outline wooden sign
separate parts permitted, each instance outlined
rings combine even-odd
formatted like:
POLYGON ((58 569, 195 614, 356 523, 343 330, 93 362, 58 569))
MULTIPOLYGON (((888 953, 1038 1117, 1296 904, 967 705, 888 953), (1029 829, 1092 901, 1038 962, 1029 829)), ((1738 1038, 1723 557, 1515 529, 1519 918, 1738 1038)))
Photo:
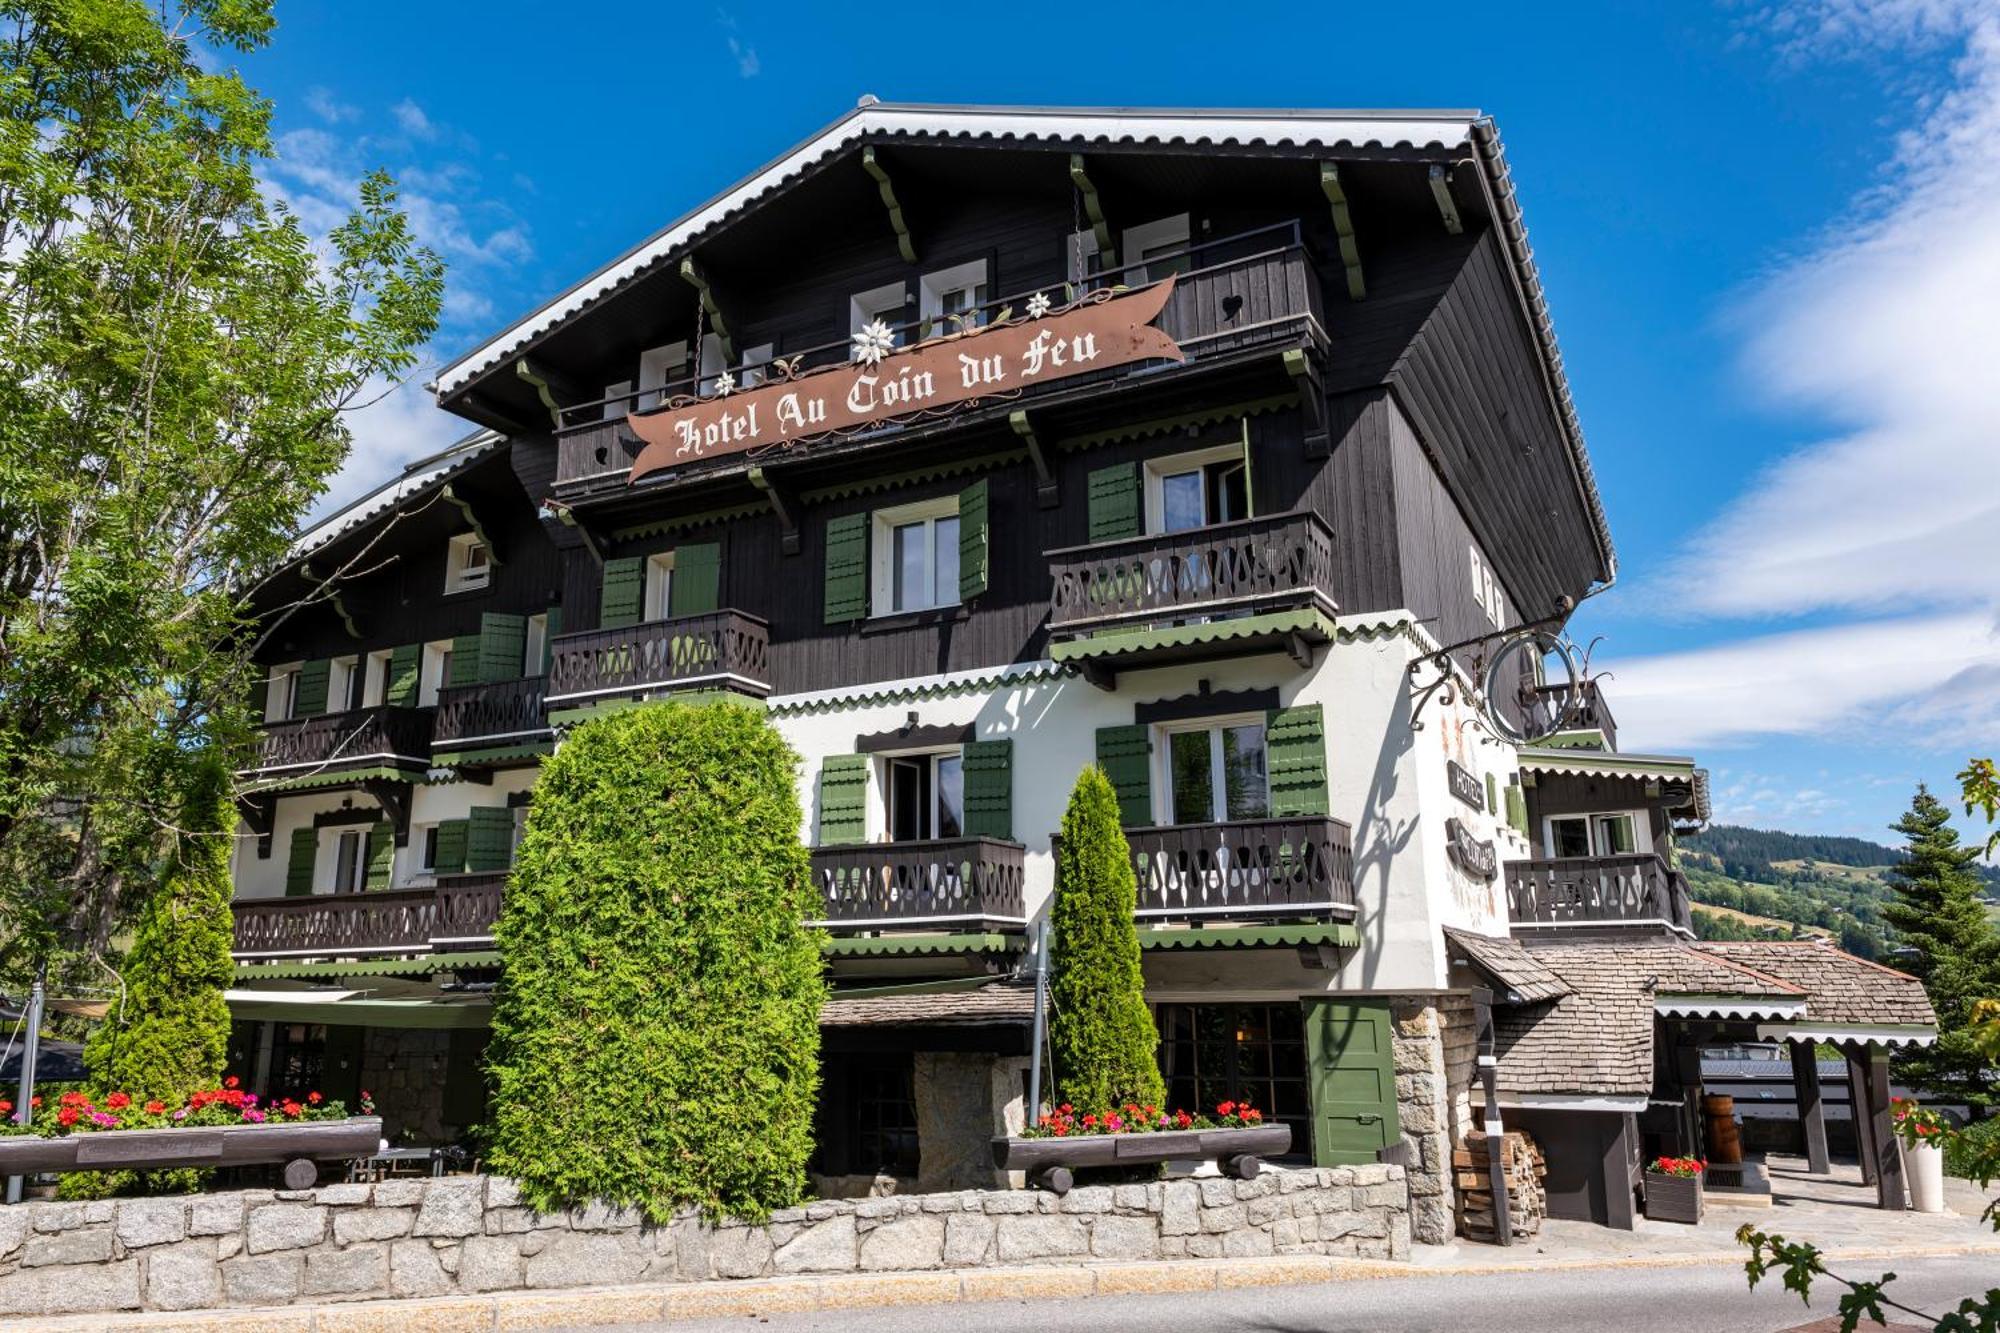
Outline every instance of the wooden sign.
POLYGON ((628 427, 646 444, 635 460, 627 481, 688 462, 762 448, 785 447, 823 435, 857 430, 1087 373, 1152 359, 1183 361, 1184 355, 1169 334, 1151 326, 1174 291, 1172 279, 1129 293, 1096 292, 1065 308, 1020 317, 883 353, 878 358, 822 368, 739 392, 676 402, 663 411, 627 416, 628 427))
POLYGON ((1449 785, 1452 795, 1474 809, 1484 811, 1486 807, 1484 789, 1480 779, 1469 770, 1455 761, 1447 759, 1449 785))
POLYGON ((1450 859, 1469 875, 1484 881, 1492 881, 1498 874, 1497 854, 1492 842, 1477 840, 1467 825, 1454 817, 1446 820, 1447 848, 1450 859))

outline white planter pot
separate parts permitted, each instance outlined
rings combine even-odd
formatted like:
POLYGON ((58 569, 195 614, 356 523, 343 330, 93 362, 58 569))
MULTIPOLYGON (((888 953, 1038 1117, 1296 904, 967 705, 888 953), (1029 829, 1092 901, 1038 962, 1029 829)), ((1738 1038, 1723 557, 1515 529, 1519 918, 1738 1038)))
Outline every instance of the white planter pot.
POLYGON ((1912 1207, 1916 1212, 1937 1213, 1944 1211, 1944 1166, 1942 1149, 1932 1145, 1912 1146, 1903 1143, 1901 1149, 1912 1207))

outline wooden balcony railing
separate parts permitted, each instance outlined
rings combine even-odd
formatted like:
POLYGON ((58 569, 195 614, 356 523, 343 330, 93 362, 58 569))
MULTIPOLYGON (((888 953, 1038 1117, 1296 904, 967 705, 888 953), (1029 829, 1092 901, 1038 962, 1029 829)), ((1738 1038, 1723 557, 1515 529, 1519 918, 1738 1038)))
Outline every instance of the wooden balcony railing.
POLYGON ((442 876, 436 885, 396 890, 237 901, 232 908, 235 920, 233 954, 237 959, 330 958, 421 954, 437 950, 472 948, 490 945, 507 872, 442 876))
POLYGON ((244 772, 265 778, 300 776, 313 771, 397 766, 418 768, 428 763, 431 751, 432 709, 383 706, 268 723, 263 727, 254 764, 244 772))
POLYGON ((542 738, 550 734, 544 710, 546 677, 540 675, 508 681, 439 690, 433 734, 434 748, 468 749, 476 745, 517 744, 542 738))
POLYGON ((1137 916, 1143 921, 1210 921, 1235 918, 1324 920, 1352 915, 1355 909, 1350 828, 1345 823, 1324 816, 1152 827, 1126 831, 1137 878, 1137 916))
POLYGON ((1538 859, 1509 862, 1505 867, 1510 919, 1515 926, 1557 926, 1661 922, 1688 932, 1692 929, 1690 898, 1685 878, 1654 853, 1603 857, 1538 859))
POLYGON ((1177 532, 1047 551, 1053 584, 1050 623, 1052 633, 1071 636, 1119 626, 1317 606, 1333 614, 1333 539, 1325 522, 1310 512, 1290 512, 1177 532))
POLYGON ((985 837, 910 842, 843 845, 815 848, 811 855, 813 875, 820 888, 825 916, 818 924, 837 931, 960 926, 1019 927, 1025 923, 1024 850, 1020 844, 985 837))
POLYGON ((769 693, 768 628, 763 620, 734 609, 560 636, 554 640, 545 703, 576 705, 598 699, 662 689, 728 689, 762 698, 769 693))
POLYGON ((498 919, 508 872, 499 871, 440 876, 435 890, 437 903, 431 929, 431 946, 439 950, 485 947, 493 943, 493 928, 498 919))

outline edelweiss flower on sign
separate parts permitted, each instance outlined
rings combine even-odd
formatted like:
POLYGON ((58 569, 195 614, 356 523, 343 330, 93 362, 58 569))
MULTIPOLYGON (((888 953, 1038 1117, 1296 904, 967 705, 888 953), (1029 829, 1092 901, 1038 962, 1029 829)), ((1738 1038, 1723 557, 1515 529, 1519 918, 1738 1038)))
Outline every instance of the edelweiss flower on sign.
POLYGON ((725 370, 714 381, 714 392, 719 396, 726 396, 733 392, 737 386, 736 381, 732 373, 725 370))
POLYGON ((1026 303, 1026 313, 1030 319, 1038 319, 1046 315, 1051 308, 1051 302, 1045 293, 1037 292, 1026 303))
POLYGON ((889 325, 877 318, 863 327, 852 336, 853 348, 852 361, 874 367, 894 348, 894 337, 889 325))

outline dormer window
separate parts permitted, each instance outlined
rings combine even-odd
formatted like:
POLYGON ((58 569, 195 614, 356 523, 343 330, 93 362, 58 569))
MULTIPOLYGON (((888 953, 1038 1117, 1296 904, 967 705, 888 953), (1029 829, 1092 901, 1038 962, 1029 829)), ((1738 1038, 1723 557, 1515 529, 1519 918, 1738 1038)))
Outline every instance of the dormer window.
POLYGON ((490 553, 485 544, 477 535, 468 533, 453 537, 449 545, 445 592, 449 594, 482 588, 488 585, 491 569, 490 553))

